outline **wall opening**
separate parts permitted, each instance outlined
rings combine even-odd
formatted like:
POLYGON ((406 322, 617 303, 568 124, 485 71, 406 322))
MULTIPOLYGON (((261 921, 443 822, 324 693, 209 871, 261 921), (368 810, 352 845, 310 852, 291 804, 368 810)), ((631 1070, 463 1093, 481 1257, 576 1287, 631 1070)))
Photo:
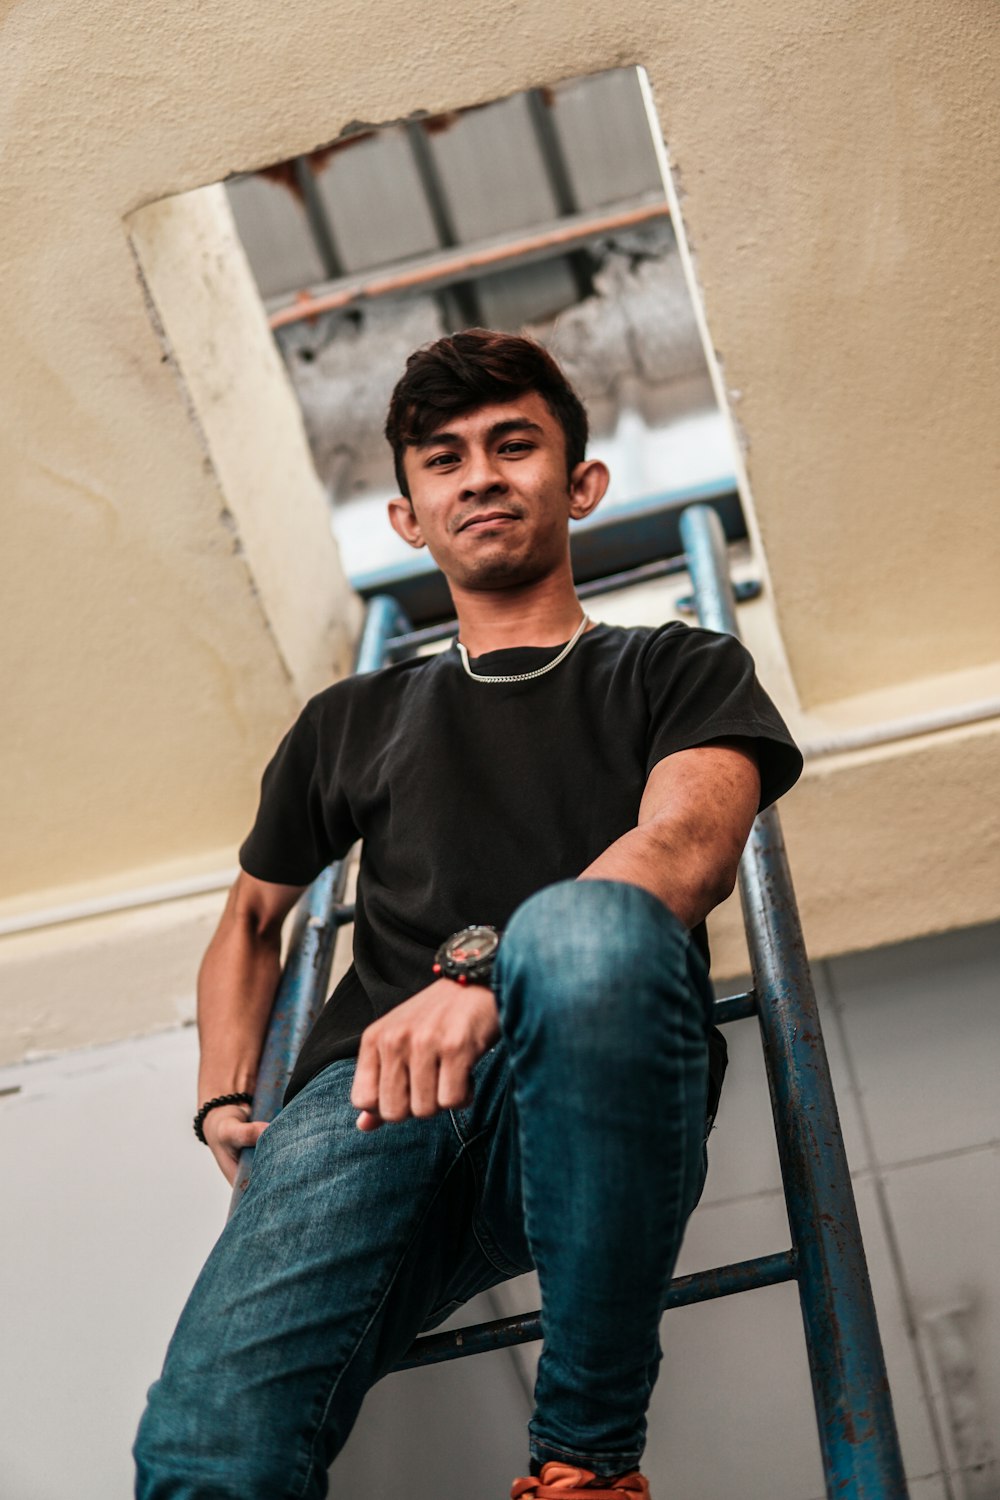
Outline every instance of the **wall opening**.
MULTIPOLYGON (((416 559, 385 522, 385 502, 395 491, 391 460, 382 432, 388 397, 410 351, 442 334, 477 324, 532 334, 553 351, 583 396, 592 422, 591 452, 609 462, 613 485, 599 513, 575 532, 574 564, 590 577, 676 550, 676 511, 691 498, 708 498, 720 507, 730 537, 745 536, 730 425, 719 406, 665 185, 662 152, 641 70, 627 67, 562 82, 450 113, 359 129, 322 149, 234 177, 208 193, 216 240, 227 239, 228 263, 219 276, 219 243, 208 275, 258 302, 254 350, 242 345, 239 358, 265 362, 297 400, 309 455, 347 577, 361 595, 392 588, 417 624, 448 612, 447 594, 429 558, 416 559)), ((279 436, 287 415, 231 412, 229 420, 279 436)), ((141 233, 136 245, 168 336, 174 336, 144 257, 141 233)), ((233 435, 234 462, 245 457, 240 437, 233 435)))

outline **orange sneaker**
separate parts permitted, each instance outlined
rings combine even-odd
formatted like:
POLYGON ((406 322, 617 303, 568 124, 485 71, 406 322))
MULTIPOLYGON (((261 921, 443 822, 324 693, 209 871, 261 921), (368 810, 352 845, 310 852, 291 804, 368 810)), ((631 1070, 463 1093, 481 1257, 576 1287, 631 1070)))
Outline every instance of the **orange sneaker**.
POLYGON ((558 1462, 549 1462, 543 1466, 540 1476, 515 1480, 511 1490, 511 1500, 555 1500, 624 1500, 627 1496, 634 1500, 651 1500, 648 1482, 638 1471, 622 1477, 603 1487, 589 1488, 595 1476, 592 1472, 558 1462))

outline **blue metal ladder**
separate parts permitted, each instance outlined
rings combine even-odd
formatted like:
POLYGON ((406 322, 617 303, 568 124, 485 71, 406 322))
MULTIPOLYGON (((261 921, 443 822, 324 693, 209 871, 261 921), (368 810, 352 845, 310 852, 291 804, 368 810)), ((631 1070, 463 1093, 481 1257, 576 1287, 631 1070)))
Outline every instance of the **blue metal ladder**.
MULTIPOLYGON (((715 1004, 718 1025, 756 1014, 760 1025, 792 1242, 791 1249, 674 1279, 667 1293, 666 1309, 792 1280, 798 1284, 827 1492, 831 1500, 906 1500, 907 1488, 854 1198, 808 962, 777 812, 772 807, 757 817, 740 866, 739 883, 754 989, 715 1004)), ((323 871, 298 904, 292 937, 261 1060, 253 1118, 271 1120, 277 1113, 295 1059, 326 998, 334 945, 339 928, 353 919, 353 908, 343 902, 348 861, 340 861, 323 871)), ((711 506, 689 506, 680 520, 684 555, 580 587, 580 597, 675 573, 690 571, 700 624, 739 636, 722 527, 711 506)), ((540 1315, 533 1313, 419 1337, 396 1369, 403 1370, 540 1339, 540 1315)), ((355 670, 369 672, 425 644, 453 634, 452 625, 414 632, 393 599, 381 596, 370 601, 355 670)), ((234 1207, 249 1180, 253 1152, 244 1152, 233 1195, 234 1207)))

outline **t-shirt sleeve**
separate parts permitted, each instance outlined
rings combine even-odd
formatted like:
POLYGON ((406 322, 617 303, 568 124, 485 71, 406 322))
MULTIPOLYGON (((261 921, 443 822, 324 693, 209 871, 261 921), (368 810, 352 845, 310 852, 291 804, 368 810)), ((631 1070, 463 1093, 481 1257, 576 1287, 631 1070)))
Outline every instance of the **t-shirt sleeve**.
POLYGON ((644 650, 643 675, 650 715, 647 776, 657 762, 676 751, 693 748, 724 738, 743 738, 753 740, 761 778, 760 811, 776 800, 798 780, 804 761, 777 709, 757 680, 752 655, 735 636, 674 624, 652 634, 644 650))
POLYGON ((331 861, 346 854, 357 837, 336 772, 336 758, 322 742, 313 699, 283 739, 263 774, 258 810, 252 830, 238 851, 241 868, 258 879, 288 885, 308 885, 331 861))

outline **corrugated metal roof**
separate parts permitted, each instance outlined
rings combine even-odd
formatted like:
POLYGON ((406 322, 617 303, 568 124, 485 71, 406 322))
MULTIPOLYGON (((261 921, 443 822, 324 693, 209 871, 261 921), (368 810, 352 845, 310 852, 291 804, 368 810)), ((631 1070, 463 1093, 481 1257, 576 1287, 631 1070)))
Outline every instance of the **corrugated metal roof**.
POLYGON ((342 145, 316 175, 318 191, 326 212, 344 271, 349 272, 387 264, 439 247, 440 241, 404 127, 391 127, 342 145))
POLYGON ((254 174, 227 183, 227 190, 236 225, 262 297, 267 299, 301 286, 312 284, 325 279, 325 267, 317 249, 301 198, 279 181, 263 174, 254 174))
MULTIPOLYGON (((572 212, 632 200, 645 193, 662 194, 662 183, 634 68, 600 74, 448 115, 362 134, 310 155, 228 184, 237 225, 263 297, 273 299, 342 275, 396 263, 441 247, 470 244, 512 231, 541 228, 572 212)), ((447 321, 477 320, 507 327, 550 316, 585 291, 585 261, 576 253, 482 278, 474 289, 442 303, 447 321)))

